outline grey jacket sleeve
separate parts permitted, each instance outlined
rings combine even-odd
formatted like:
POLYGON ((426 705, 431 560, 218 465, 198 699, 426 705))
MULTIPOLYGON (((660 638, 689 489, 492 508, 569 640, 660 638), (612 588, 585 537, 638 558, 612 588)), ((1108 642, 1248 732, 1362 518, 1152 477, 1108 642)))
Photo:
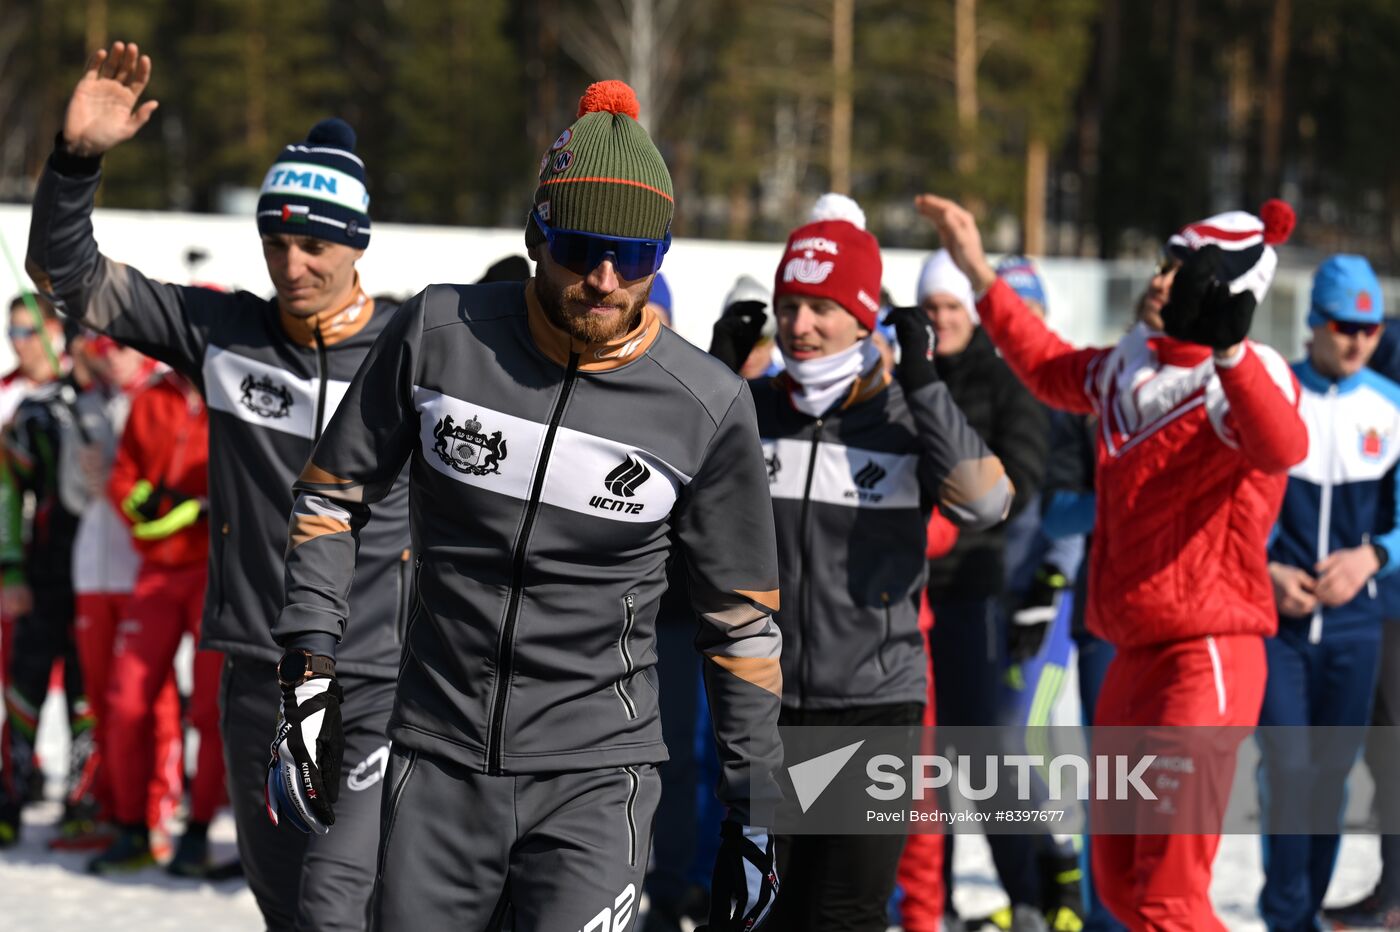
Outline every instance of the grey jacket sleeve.
POLYGON ((676 535, 685 556, 694 610, 701 620, 696 645, 703 658, 703 671, 721 766, 718 796, 729 808, 729 818, 747 825, 771 826, 772 814, 780 797, 776 777, 782 754, 777 728, 782 686, 780 662, 781 635, 770 615, 779 608, 776 532, 753 402, 747 386, 741 383, 710 444, 696 476, 686 488, 676 522, 676 535))
POLYGON ((388 495, 418 437, 418 415, 413 400, 417 353, 422 331, 423 294, 402 305, 371 348, 293 488, 297 493, 291 517, 285 563, 285 602, 272 630, 273 638, 286 647, 302 647, 333 655, 333 643, 343 638, 359 543, 359 532, 369 518, 371 505, 388 495))
POLYGON ((50 298, 64 314, 168 364, 198 382, 210 328, 220 305, 227 305, 230 296, 205 289, 185 287, 154 281, 133 268, 101 255, 94 235, 92 221, 94 197, 100 181, 99 160, 76 158, 56 151, 41 174, 33 202, 26 269, 40 291, 50 298))
POLYGON ((913 419, 920 446, 919 474, 921 485, 938 503, 942 512, 958 525, 976 530, 990 527, 1005 519, 1013 502, 1015 490, 1002 464, 967 421, 943 382, 934 382, 904 396, 913 419))

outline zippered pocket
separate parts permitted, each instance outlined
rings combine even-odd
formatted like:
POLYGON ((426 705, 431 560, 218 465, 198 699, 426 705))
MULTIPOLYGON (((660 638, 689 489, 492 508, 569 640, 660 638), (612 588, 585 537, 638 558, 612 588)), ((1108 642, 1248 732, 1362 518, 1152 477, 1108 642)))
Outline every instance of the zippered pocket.
MULTIPOLYGON (((379 845, 376 873, 377 881, 382 879, 384 861, 396 819, 397 811, 403 793, 414 769, 417 757, 417 750, 410 750, 407 754, 402 773, 392 788, 388 803, 388 810, 384 817, 382 834, 379 845)), ((380 886, 376 881, 376 889, 380 886)))
POLYGON ((631 676, 634 669, 633 659, 630 652, 629 640, 635 623, 636 597, 635 593, 628 593, 622 598, 624 614, 622 631, 618 641, 618 649, 623 665, 622 677, 614 683, 615 692, 623 705, 628 721, 636 720, 637 715, 635 703, 628 692, 625 683, 631 676))
POLYGON ((628 838, 628 860, 629 866, 635 867, 637 860, 637 830, 635 814, 635 808, 640 786, 640 776, 633 766, 624 766, 624 770, 629 778, 629 789, 625 809, 628 838))

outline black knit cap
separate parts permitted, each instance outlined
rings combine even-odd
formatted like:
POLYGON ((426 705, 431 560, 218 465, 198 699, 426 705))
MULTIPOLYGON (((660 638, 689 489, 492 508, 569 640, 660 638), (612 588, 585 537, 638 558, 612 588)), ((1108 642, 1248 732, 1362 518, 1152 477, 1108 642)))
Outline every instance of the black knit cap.
POLYGON ((370 236, 369 199, 366 188, 364 163, 354 152, 357 137, 349 124, 338 118, 328 118, 313 125, 304 142, 289 144, 284 148, 264 179, 257 209, 257 222, 260 233, 286 233, 313 237, 362 249, 368 246, 370 236))

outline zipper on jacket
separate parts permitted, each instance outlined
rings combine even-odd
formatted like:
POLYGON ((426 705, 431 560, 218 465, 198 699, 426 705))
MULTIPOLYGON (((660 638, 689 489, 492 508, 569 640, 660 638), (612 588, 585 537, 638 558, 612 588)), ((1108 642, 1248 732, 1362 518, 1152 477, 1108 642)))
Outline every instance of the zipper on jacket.
POLYGON ((799 611, 799 627, 802 637, 802 646, 799 661, 799 677, 798 692, 799 706, 805 706, 806 686, 810 679, 809 675, 808 620, 810 613, 810 590, 808 566, 810 559, 808 524, 811 493, 824 419, 819 418, 815 421, 811 442, 811 448, 800 513, 799 531, 800 547, 800 576, 798 605, 799 611))
POLYGON ((629 593, 623 597, 624 615, 624 623, 618 643, 618 649, 623 662, 623 677, 615 682, 615 691, 622 703, 629 721, 635 720, 637 716, 635 705, 627 691, 624 683, 633 673, 633 660, 628 646, 635 621, 635 593, 629 593))
POLYGON ((396 574, 395 629, 397 641, 401 646, 405 641, 408 610, 406 596, 408 569, 410 551, 406 549, 402 554, 396 574))
POLYGON ((884 628, 882 639, 877 649, 876 660, 880 673, 885 676, 888 672, 883 653, 890 641, 892 633, 892 624, 889 594, 883 591, 880 596, 883 610, 884 628))
POLYGON ((423 559, 421 555, 415 555, 412 577, 412 586, 410 592, 411 604, 408 612, 402 639, 397 679, 401 680, 410 655, 407 645, 407 639, 411 632, 411 628, 421 604, 421 570, 423 559))
POLYGON ((315 411, 314 431, 313 442, 318 442, 323 431, 327 393, 327 357, 325 344, 319 326, 312 331, 317 351, 317 359, 318 393, 315 411))
POLYGON ((232 562, 227 552, 228 541, 231 530, 231 524, 225 520, 220 527, 220 539, 217 556, 218 570, 217 574, 219 590, 216 618, 221 618, 228 598, 226 568, 232 562))
MULTIPOLYGON (((1338 388, 1335 383, 1329 386, 1326 394, 1328 431, 1327 462, 1323 474, 1320 496, 1317 553, 1318 562, 1324 560, 1330 552, 1330 533, 1333 474, 1335 467, 1335 420, 1333 408, 1338 394, 1338 388)), ((1311 618, 1308 638, 1310 643, 1319 643, 1322 637, 1323 621, 1323 608, 1320 603, 1315 608, 1311 618)))
POLYGON ((497 648, 495 681, 487 736, 486 757, 488 774, 499 775, 501 768, 503 727, 508 686, 513 674, 513 639, 520 609, 526 556, 529 539, 538 510, 553 443, 576 379, 580 360, 579 354, 571 351, 563 382, 554 405, 542 444, 537 468, 513 552, 511 578, 505 615, 497 648))
MULTIPOLYGON (((1367 579, 1366 586, 1369 597, 1373 599, 1377 598, 1378 594, 1375 574, 1367 579)), ((1362 546, 1371 547, 1371 535, 1367 533, 1362 535, 1362 546)))

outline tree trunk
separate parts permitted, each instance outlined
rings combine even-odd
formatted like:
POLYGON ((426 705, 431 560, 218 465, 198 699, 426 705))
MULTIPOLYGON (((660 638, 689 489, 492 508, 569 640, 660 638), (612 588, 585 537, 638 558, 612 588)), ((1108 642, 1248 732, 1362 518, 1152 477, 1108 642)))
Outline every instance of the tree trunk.
POLYGON ((1044 139, 1032 134, 1027 145, 1025 185, 1025 209, 1024 213, 1023 250, 1026 255, 1045 255, 1046 191, 1049 157, 1048 147, 1044 139))
POLYGON ((849 193, 851 186, 851 156, 853 113, 853 94, 852 83, 854 32, 854 0, 833 0, 832 52, 833 72, 833 94, 831 120, 830 159, 830 187, 833 192, 849 193))
POLYGON ((107 0, 87 0, 86 21, 86 33, 85 37, 88 55, 92 54, 99 48, 105 47, 107 43, 107 19, 108 5, 107 0))
POLYGON ((1281 179, 1282 130, 1285 105, 1285 80, 1290 50, 1291 0, 1274 0, 1270 31, 1268 58, 1262 110, 1260 179, 1263 187, 1262 195, 1271 196, 1279 190, 1281 179))
POLYGON ((956 169, 960 175, 969 176, 976 170, 976 143, 978 112, 977 81, 976 73, 977 51, 976 0, 955 0, 954 44, 955 76, 955 92, 958 132, 956 169))

